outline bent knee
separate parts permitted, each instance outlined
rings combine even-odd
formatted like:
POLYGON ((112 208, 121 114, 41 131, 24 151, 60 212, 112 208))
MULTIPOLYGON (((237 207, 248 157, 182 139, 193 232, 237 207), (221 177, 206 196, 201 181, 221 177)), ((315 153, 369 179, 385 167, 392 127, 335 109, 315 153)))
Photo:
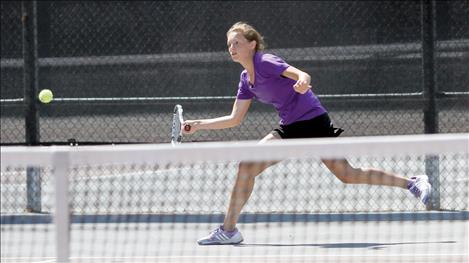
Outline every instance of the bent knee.
POLYGON ((347 174, 338 174, 334 173, 334 174, 342 183, 347 184, 352 184, 354 181, 352 177, 353 176, 351 176, 347 174))
POLYGON ((266 162, 241 162, 239 165, 238 170, 240 174, 244 174, 249 175, 256 176, 263 172, 265 169, 271 165, 275 164, 274 163, 266 162))
POLYGON ((361 168, 355 168, 348 164, 348 162, 339 161, 335 162, 333 161, 329 161, 324 163, 326 164, 326 165, 331 172, 343 183, 347 184, 351 184, 356 183, 356 177, 363 172, 361 168))
POLYGON ((250 177, 254 177, 261 173, 265 168, 265 164, 257 162, 241 162, 239 165, 238 172, 239 170, 239 174, 250 177))

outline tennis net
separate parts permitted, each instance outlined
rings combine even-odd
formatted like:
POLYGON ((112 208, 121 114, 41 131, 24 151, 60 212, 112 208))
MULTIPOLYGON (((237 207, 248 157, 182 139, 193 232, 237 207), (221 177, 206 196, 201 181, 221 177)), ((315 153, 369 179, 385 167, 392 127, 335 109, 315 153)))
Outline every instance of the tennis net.
POLYGON ((189 143, 173 147, 169 144, 88 146, 1 147, 1 262, 312 262, 468 262, 469 134, 440 134, 431 135, 386 136, 275 141, 260 145, 253 141, 189 143), (342 183, 353 174, 346 171, 345 178, 337 179, 320 160, 338 160, 345 157, 354 167, 374 167, 407 177, 426 173, 433 187, 431 199, 426 206, 407 190, 396 187, 342 183), (268 167, 258 176, 251 197, 243 209, 237 226, 244 235, 244 241, 238 245, 222 246, 199 246, 195 241, 223 223, 231 191, 237 179, 269 162, 277 162, 274 166, 268 167))

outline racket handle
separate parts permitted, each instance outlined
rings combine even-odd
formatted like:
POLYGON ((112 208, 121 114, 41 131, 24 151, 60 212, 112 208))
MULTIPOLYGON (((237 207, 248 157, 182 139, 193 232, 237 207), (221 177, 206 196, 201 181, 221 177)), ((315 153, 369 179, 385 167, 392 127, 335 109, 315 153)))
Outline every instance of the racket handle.
POLYGON ((191 130, 191 126, 189 124, 185 124, 184 126, 184 130, 186 131, 190 131, 191 130))

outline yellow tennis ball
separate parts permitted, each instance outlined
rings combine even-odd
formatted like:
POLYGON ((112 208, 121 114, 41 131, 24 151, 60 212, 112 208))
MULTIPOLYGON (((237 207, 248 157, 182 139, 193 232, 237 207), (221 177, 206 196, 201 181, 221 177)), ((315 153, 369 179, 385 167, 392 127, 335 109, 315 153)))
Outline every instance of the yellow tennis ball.
POLYGON ((53 99, 53 94, 51 90, 47 89, 42 89, 44 90, 41 90, 38 97, 39 97, 39 100, 43 103, 50 103, 53 99))

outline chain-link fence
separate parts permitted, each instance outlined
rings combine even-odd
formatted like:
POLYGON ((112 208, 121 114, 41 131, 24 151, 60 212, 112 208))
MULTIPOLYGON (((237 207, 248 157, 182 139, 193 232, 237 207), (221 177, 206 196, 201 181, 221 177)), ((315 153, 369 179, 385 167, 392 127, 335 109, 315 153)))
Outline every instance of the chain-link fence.
MULTIPOLYGON (((272 2, 256 1, 218 1, 62 2, 57 1, 23 2, 5 2, 1 3, 1 144, 65 143, 72 138, 81 143, 169 142, 171 115, 174 104, 183 104, 186 118, 210 118, 229 114, 236 92, 241 67, 231 61, 226 50, 226 31, 236 21, 248 21, 264 35, 268 47, 267 51, 281 56, 290 64, 311 73, 313 87, 336 124, 346 130, 345 136, 400 134, 417 134, 425 132, 424 110, 427 105, 424 80, 422 31, 427 20, 422 18, 422 8, 433 4, 433 14, 428 21, 434 21, 435 40, 425 40, 434 43, 434 56, 436 92, 430 95, 436 100, 436 127, 438 132, 468 132, 469 56, 469 5, 467 1, 383 1, 378 3, 371 1, 276 1, 272 2), (23 54, 37 54, 37 85, 33 87, 33 98, 42 89, 52 89, 55 99, 51 104, 42 104, 35 99, 30 103, 26 98, 32 94, 24 81, 26 67, 23 54), (37 108, 37 115, 29 118, 37 121, 37 129, 29 128, 25 115, 31 115, 31 103, 37 108), (33 32, 35 42, 23 48, 24 32, 33 32), (28 19, 35 19, 35 23, 27 24, 28 19), (32 31, 26 31, 28 26, 35 27, 32 31)), ((197 133, 190 140, 225 140, 258 139, 277 126, 278 118, 272 107, 254 103, 244 123, 237 128, 197 133)))

